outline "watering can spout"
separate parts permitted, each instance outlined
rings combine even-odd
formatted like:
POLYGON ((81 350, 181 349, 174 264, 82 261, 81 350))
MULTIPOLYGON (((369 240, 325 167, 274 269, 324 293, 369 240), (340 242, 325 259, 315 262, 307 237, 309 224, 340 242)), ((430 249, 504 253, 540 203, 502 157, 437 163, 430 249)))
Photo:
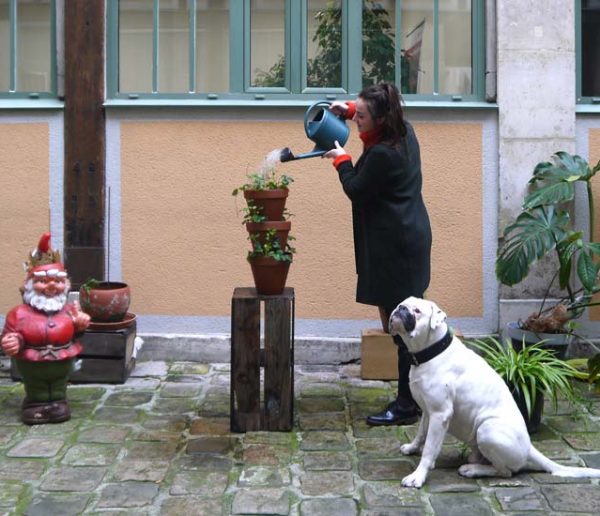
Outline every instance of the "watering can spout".
POLYGON ((282 150, 280 156, 280 161, 285 162, 315 157, 322 156, 328 151, 317 148, 310 152, 298 155, 294 155, 292 151, 287 147, 282 150))
POLYGON ((280 157, 280 161, 282 162, 286 162, 294 160, 296 158, 289 147, 286 147, 281 150, 280 157))

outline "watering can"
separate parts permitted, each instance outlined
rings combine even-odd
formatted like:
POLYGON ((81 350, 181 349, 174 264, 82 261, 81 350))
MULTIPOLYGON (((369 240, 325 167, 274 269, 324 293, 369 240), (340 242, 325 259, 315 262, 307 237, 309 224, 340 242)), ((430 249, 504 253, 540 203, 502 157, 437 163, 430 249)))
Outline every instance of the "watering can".
POLYGON ((335 115, 327 108, 332 104, 327 101, 319 101, 310 106, 307 110, 304 117, 304 126, 307 137, 316 144, 314 148, 311 152, 306 153, 295 156, 288 147, 281 150, 280 161, 283 162, 320 156, 324 154, 335 147, 335 141, 338 141, 341 146, 345 144, 349 135, 349 130, 343 118, 335 115))

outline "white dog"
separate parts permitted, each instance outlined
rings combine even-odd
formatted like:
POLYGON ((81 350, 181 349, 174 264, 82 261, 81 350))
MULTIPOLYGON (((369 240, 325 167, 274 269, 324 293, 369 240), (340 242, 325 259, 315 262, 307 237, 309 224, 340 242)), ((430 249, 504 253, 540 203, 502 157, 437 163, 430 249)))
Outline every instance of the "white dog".
POLYGON ((422 451, 422 457, 416 470, 402 480, 402 485, 419 488, 423 485, 439 454, 447 431, 472 447, 469 463, 459 467, 459 474, 468 477, 492 476, 507 477, 525 468, 547 472, 557 476, 600 478, 600 469, 568 467, 553 462, 532 446, 523 418, 506 384, 485 360, 469 349, 457 338, 449 334, 445 313, 432 301, 410 297, 399 304, 390 317, 390 332, 402 338, 413 358, 413 364, 410 371, 410 387, 414 398, 422 410, 422 416, 416 437, 412 442, 401 447, 401 453, 408 455, 422 451))

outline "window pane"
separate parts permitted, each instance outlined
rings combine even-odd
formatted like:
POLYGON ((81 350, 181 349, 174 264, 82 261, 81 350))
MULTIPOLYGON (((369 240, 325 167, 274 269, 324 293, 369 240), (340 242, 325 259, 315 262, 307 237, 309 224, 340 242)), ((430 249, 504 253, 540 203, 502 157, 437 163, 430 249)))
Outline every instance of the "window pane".
POLYGON ((363 43, 362 51, 363 55, 362 66, 363 86, 377 83, 383 81, 394 81, 395 77, 395 0, 366 0, 363 4, 362 21, 363 43))
POLYGON ((342 17, 341 0, 308 0, 308 10, 307 21, 308 25, 307 52, 307 87, 342 87, 342 34, 341 29, 342 17))
POLYGON ((180 2, 176 0, 159 0, 159 55, 158 68, 159 72, 158 91, 165 93, 174 92, 181 93, 189 91, 189 14, 187 2, 180 2))
POLYGON ((196 79, 197 83, 196 90, 203 92, 226 92, 229 88, 229 0, 197 0, 197 60, 196 79))
POLYGON ((403 2, 401 13, 401 38, 400 42, 401 48, 401 91, 406 94, 427 93, 433 93, 433 61, 434 57, 433 32, 433 0, 426 0, 419 2, 403 2))
POLYGON ((0 91, 8 91, 10 87, 10 36, 9 15, 8 0, 0 0, 0 91))
POLYGON ((581 15, 582 33, 582 96, 600 96, 600 0, 582 0, 582 11, 581 15))
POLYGON ((51 91, 51 17, 49 0, 37 0, 29 3, 18 2, 17 17, 17 91, 51 91))
POLYGON ((251 27, 251 55, 250 59, 251 79, 251 86, 270 87, 285 87, 285 2, 274 0, 251 0, 251 17, 250 21, 251 27))
POLYGON ((454 0, 439 0, 439 79, 440 83, 439 94, 471 94, 471 72, 472 68, 471 41, 471 1, 465 0, 458 1, 454 0))
POLYGON ((152 92, 152 63, 153 41, 152 35, 153 25, 153 0, 120 0, 119 5, 119 92, 152 92))

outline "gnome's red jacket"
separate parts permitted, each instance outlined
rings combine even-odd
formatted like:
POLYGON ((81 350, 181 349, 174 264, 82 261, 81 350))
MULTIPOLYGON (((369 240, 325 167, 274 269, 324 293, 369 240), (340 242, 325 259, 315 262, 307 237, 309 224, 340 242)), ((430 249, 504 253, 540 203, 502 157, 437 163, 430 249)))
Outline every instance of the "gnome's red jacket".
POLYGON ((60 311, 49 314, 35 309, 27 304, 21 304, 12 309, 7 315, 2 335, 13 332, 18 333, 21 337, 21 347, 19 352, 14 358, 30 361, 53 361, 69 359, 78 355, 82 349, 82 345, 78 342, 73 340, 75 329, 73 321, 74 309, 73 305, 68 304, 60 311))

